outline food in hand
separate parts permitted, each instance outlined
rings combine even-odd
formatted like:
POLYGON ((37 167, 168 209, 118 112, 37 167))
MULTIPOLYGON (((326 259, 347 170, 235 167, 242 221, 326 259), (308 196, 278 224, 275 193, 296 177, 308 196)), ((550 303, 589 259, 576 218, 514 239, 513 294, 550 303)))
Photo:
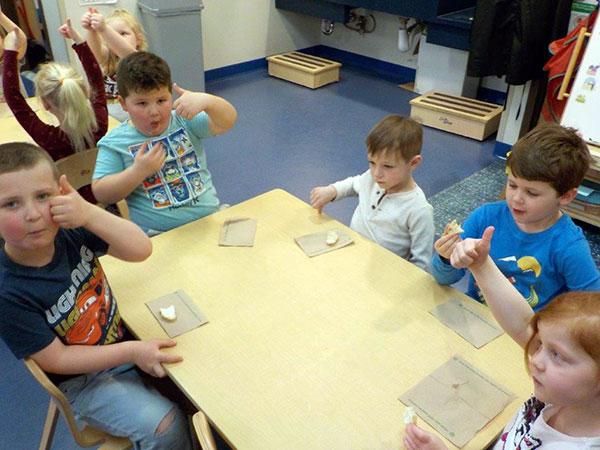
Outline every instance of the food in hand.
POLYGON ((459 223, 454 218, 446 227, 446 231, 445 229, 444 235, 450 235, 463 233, 464 231, 459 223))

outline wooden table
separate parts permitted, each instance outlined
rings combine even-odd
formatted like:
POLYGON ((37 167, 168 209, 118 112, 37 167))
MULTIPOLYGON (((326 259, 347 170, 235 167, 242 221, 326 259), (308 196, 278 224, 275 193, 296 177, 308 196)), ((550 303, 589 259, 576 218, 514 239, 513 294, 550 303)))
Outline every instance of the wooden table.
MULTIPOLYGON (((33 139, 22 127, 13 115, 6 103, 2 102, 0 105, 0 144, 12 142, 27 142, 34 143, 33 139)), ((42 121, 52 125, 58 126, 58 122, 55 116, 41 108, 36 97, 31 97, 26 100, 32 108, 38 115, 42 121)), ((120 123, 109 115, 108 131, 120 123)))
MULTIPOLYGON (((209 323, 177 338, 175 352, 184 356, 184 362, 168 367, 172 378, 233 446, 239 449, 401 449, 404 407, 396 398, 457 353, 519 397, 464 448, 480 450, 497 435, 532 389, 525 371, 521 349, 505 335, 477 350, 427 312, 450 297, 467 298, 454 289, 441 287, 428 274, 326 216, 319 216, 309 205, 281 190, 274 190, 223 211, 153 238, 154 253, 146 262, 134 264, 103 256, 102 262, 126 323, 142 339, 166 337, 144 302, 183 288, 209 318, 209 323), (356 242, 343 249, 309 259, 294 242, 294 236, 342 227, 356 242), (258 226, 254 248, 218 247, 219 229, 227 217, 256 217, 258 226)), ((491 317, 486 307, 481 306, 482 313, 491 317)))

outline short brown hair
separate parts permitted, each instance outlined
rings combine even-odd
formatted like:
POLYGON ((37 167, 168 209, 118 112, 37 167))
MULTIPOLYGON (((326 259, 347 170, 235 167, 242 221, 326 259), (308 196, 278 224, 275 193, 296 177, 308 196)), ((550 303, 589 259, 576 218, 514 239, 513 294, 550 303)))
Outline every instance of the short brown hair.
POLYGON ((533 332, 525 347, 525 354, 526 368, 530 357, 535 351, 534 344, 537 339, 540 322, 564 325, 574 342, 578 345, 600 366, 600 292, 582 292, 572 291, 561 294, 553 299, 545 308, 537 312, 532 318, 530 322, 533 332))
POLYGON ((10 143, 0 144, 0 175, 4 174, 32 168, 41 162, 47 162, 51 168, 55 179, 58 180, 59 176, 58 170, 54 162, 48 153, 43 149, 31 143, 19 142, 12 142, 10 143))
POLYGON ((576 133, 574 129, 564 127, 554 124, 538 126, 529 132, 515 143, 507 159, 508 170, 515 176, 530 181, 540 181, 549 183, 557 192, 561 196, 570 190, 580 185, 589 167, 591 158, 587 145, 576 133))
POLYGON ((369 155, 376 155, 384 152, 394 154, 406 161, 421 153, 423 137, 422 126, 413 119, 396 115, 389 115, 378 122, 370 131, 366 139, 367 150, 369 155))
POLYGON ((168 64, 160 57, 152 53, 144 51, 139 51, 131 54, 122 59, 118 64, 116 76, 118 90, 121 97, 125 98, 132 92, 147 92, 167 87, 170 93, 172 89, 171 73, 168 64))

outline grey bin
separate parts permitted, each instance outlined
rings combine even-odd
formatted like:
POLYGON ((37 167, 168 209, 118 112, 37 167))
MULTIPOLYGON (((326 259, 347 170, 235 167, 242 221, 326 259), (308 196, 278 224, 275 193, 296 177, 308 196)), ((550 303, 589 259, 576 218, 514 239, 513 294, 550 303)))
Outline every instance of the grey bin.
POLYGON ((141 19, 148 40, 149 50, 165 59, 170 67, 173 81, 183 88, 194 91, 205 91, 201 21, 202 0, 138 0, 141 19))

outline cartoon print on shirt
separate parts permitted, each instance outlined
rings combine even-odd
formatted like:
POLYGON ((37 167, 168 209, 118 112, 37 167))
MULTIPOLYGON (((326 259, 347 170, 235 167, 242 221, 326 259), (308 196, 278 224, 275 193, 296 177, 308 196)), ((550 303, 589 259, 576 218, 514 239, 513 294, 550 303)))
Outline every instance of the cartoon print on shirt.
POLYGON ((153 206, 158 209, 168 207, 172 204, 168 196, 165 187, 162 185, 160 185, 147 191, 150 198, 153 202, 153 206))
POLYGON ((198 195, 202 193, 203 187, 203 183, 200 176, 199 172, 195 172, 188 175, 188 180, 194 193, 198 195))
POLYGON ((193 146, 184 129, 183 128, 174 132, 169 135, 169 139, 172 144, 172 146, 175 150, 174 153, 178 156, 188 153, 193 151, 193 146))
POLYGON ((522 450, 535 450, 541 448, 543 442, 536 437, 530 434, 532 426, 544 407, 544 404, 535 398, 530 398, 523 404, 523 411, 519 411, 518 415, 511 427, 507 431, 502 433, 500 440, 505 446, 507 441, 511 443, 511 448, 522 450))
MULTIPOLYGON (((538 260, 532 256, 522 256, 518 260, 516 256, 510 256, 497 259, 497 265, 500 270, 519 291, 524 293, 529 291, 526 300, 533 309, 539 304, 539 298, 535 288, 537 281, 542 272, 542 267, 538 260)), ((484 300, 483 294, 478 289, 478 295, 481 300, 484 300)))
POLYGON ((72 270, 71 277, 72 283, 69 287, 53 306, 46 311, 46 319, 58 335, 62 337, 66 345, 87 345, 108 344, 123 336, 124 332, 115 301, 101 266, 93 252, 83 245, 80 250, 81 262, 72 270))
POLYGON ((169 161, 165 162, 161 170, 167 183, 168 183, 181 177, 183 174, 181 167, 178 165, 178 161, 176 160, 174 161, 169 161))
MULTIPOLYGON (((149 141, 147 145, 151 146, 160 143, 165 150, 167 157, 160 171, 143 180, 143 188, 147 196, 152 202, 153 208, 158 209, 183 206, 194 202, 203 193, 204 183, 201 176, 202 172, 202 162, 194 150, 192 143, 184 128, 180 128, 165 137, 149 141)), ((129 153, 134 157, 144 143, 128 146, 129 153)))

